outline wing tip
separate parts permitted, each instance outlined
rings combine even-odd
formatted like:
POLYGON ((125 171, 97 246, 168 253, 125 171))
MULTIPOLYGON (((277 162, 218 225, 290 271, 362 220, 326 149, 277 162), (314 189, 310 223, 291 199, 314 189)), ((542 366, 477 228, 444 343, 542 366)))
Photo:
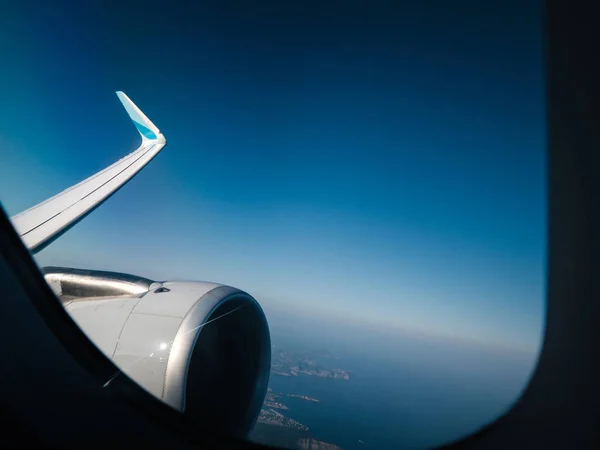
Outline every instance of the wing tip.
POLYGON ((159 129, 150 120, 123 91, 115 91, 115 92, 138 131, 144 140, 157 140, 166 141, 159 129))

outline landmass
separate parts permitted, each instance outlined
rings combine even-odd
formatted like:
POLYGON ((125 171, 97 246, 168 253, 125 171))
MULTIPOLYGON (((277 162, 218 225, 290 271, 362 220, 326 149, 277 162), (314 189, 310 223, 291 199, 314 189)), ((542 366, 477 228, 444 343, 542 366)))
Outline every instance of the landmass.
POLYGON ((263 405, 263 410, 266 408, 271 408, 285 410, 290 409, 280 401, 283 396, 282 394, 274 394, 271 388, 269 388, 263 405))
POLYGON ((286 428, 262 423, 258 422, 255 427, 252 435, 251 440, 257 443, 270 446, 276 446, 282 448, 297 450, 344 450, 333 444, 317 440, 311 437, 307 431, 297 430, 290 430, 286 428))
MULTIPOLYGON (((269 387, 266 397, 250 439, 255 442, 271 446, 276 446, 293 450, 343 450, 339 446, 315 439, 311 432, 309 427, 285 415, 289 408, 284 402, 287 397, 316 403, 320 403, 320 399, 296 393, 276 393, 269 387)), ((349 380, 348 374, 342 369, 328 369, 319 365, 308 355, 299 354, 274 348, 272 359, 272 372, 285 376, 296 376, 300 373, 310 376, 325 378, 335 378, 349 380)))
POLYGON ((339 447, 333 444, 327 443, 322 441, 318 441, 313 439, 300 439, 298 443, 298 449, 303 450, 344 450, 339 447))
POLYGON ((303 431, 307 431, 310 429, 308 427, 290 418, 283 415, 272 408, 262 408, 259 415, 258 423, 262 423, 270 425, 274 425, 286 428, 298 430, 303 431))
POLYGON ((308 427, 296 428, 296 425, 303 425, 288 418, 291 422, 284 422, 280 424, 269 422, 269 414, 263 415, 261 410, 261 417, 255 426, 250 438, 253 442, 265 445, 272 446, 294 450, 343 450, 342 448, 333 444, 315 439, 309 432, 308 427), (292 427, 288 427, 291 423, 292 427))
POLYGON ((319 402, 321 401, 317 399, 312 397, 302 395, 292 394, 287 394, 288 397, 296 398, 308 401, 315 402, 319 402))
MULTIPOLYGON (((283 349, 273 346, 272 351, 272 373, 283 376, 297 376, 300 374, 324 378, 350 380, 350 376, 348 372, 340 368, 327 368, 316 362, 315 356, 301 352, 295 352, 283 349)), ((317 355, 324 359, 338 359, 333 358, 329 355, 317 355)))

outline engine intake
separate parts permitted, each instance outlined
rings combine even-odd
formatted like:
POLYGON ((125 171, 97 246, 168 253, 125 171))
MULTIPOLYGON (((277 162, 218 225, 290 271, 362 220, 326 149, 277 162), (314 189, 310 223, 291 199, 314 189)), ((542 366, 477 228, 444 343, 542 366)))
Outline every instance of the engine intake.
POLYGON ((260 411, 266 394, 269 377, 271 354, 270 338, 267 320, 258 302, 247 293, 232 287, 213 283, 180 281, 157 282, 136 276, 111 272, 53 267, 43 268, 46 279, 64 304, 71 316, 89 338, 125 373, 152 394, 177 410, 211 429, 237 437, 245 437, 252 429, 260 411))

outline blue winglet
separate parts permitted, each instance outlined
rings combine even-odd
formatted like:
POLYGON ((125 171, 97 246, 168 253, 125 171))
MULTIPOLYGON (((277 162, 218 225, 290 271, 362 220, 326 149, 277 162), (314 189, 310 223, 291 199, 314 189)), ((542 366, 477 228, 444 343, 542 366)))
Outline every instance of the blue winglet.
POLYGON ((151 130, 147 128, 138 122, 134 120, 132 121, 142 136, 147 137, 145 138, 153 140, 157 139, 157 135, 151 130))
POLYGON ((117 91, 116 93, 124 107, 143 139, 151 140, 155 140, 162 136, 159 130, 136 105, 130 100, 128 96, 121 91, 117 91))

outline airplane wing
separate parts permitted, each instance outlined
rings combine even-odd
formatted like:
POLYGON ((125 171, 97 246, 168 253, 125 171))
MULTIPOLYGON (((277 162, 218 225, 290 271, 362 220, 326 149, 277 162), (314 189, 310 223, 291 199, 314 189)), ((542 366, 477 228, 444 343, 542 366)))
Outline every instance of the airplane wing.
POLYGON ((12 217, 11 222, 28 248, 33 253, 37 253, 62 235, 98 207, 131 179, 159 153, 166 144, 166 140, 159 130, 131 100, 122 91, 116 93, 141 136, 142 142, 139 148, 110 166, 79 183, 48 199, 12 217))
MULTIPOLYGON (((202 424, 208 429, 240 439, 248 436, 258 418, 267 392, 271 360, 271 348, 268 321, 258 302, 248 294, 231 286, 199 281, 155 281, 135 275, 104 271, 59 267, 42 268, 47 283, 71 318, 106 357, 112 360, 118 370, 104 380, 103 389, 117 389, 123 374, 135 381, 151 395, 188 417, 190 424, 202 424)), ((116 92, 143 139, 139 148, 107 168, 51 198, 11 218, 14 227, 30 251, 37 252, 57 239, 116 192, 157 155, 167 142, 157 127, 121 92, 116 92)), ((0 206, 0 227, 5 216, 0 206)), ((65 322, 66 330, 74 324, 65 322)), ((132 393, 131 385, 127 385, 126 391, 132 393)), ((0 228, 0 242, 4 238, 0 228)))

